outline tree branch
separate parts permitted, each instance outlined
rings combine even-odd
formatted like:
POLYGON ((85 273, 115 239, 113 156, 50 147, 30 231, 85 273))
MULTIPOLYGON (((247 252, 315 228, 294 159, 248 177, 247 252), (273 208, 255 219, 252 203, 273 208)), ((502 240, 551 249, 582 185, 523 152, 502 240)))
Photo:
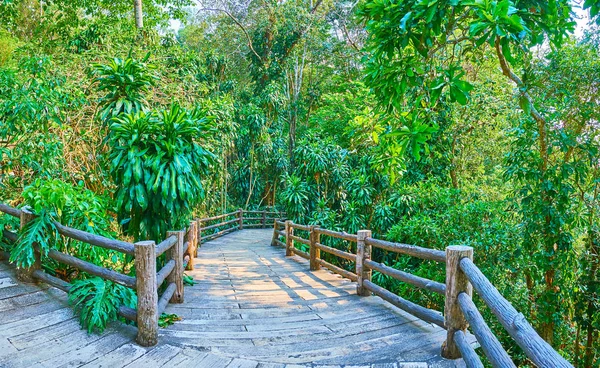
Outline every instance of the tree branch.
POLYGON ((502 46, 500 43, 500 38, 496 36, 495 43, 495 50, 500 63, 501 69, 503 74, 516 84, 519 89, 521 94, 527 101, 530 107, 530 114, 536 122, 538 127, 540 151, 540 155, 543 161, 541 170, 545 172, 548 164, 547 139, 546 129, 547 121, 536 109, 531 95, 526 91, 526 87, 523 82, 511 69, 502 51, 502 46))
POLYGON ((255 50, 253 46, 251 38, 249 34, 245 28, 238 19, 237 19, 228 11, 224 9, 214 8, 202 8, 198 10, 198 13, 203 10, 208 11, 222 12, 226 14, 243 32, 245 35, 247 39, 247 43, 250 49, 262 64, 264 62, 263 61, 261 57, 255 50))

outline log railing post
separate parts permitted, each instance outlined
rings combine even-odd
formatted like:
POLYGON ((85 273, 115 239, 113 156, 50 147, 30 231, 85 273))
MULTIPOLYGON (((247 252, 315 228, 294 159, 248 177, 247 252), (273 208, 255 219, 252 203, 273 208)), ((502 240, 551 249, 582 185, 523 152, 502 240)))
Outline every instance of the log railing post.
POLYGON ((191 220, 190 224, 188 241, 189 245, 188 249, 186 253, 190 258, 185 268, 187 270, 193 270, 194 262, 194 257, 196 256, 197 238, 197 229, 196 231, 197 222, 191 220))
POLYGON ((197 227, 197 243, 196 252, 195 256, 197 256, 197 248, 200 248, 202 243, 202 221, 200 218, 197 222, 196 229, 197 227))
POLYGON ((368 268, 364 266, 364 260, 371 260, 371 245, 366 244, 365 239, 372 236, 371 230, 359 230, 357 234, 357 253, 356 262, 357 288, 357 294, 361 296, 370 296, 371 292, 364 287, 364 280, 371 281, 372 271, 368 268))
POLYGON ((142 241, 134 244, 135 256, 136 278, 137 302, 137 319, 138 333, 136 341, 142 346, 153 346, 157 344, 158 340, 158 298, 156 281, 156 253, 154 241, 142 241))
POLYGON ((266 210, 263 210, 262 213, 262 218, 261 225, 262 223, 262 228, 265 228, 266 226, 266 210))
POLYGON ((320 242, 320 233, 314 230, 318 227, 313 225, 314 226, 310 226, 310 270, 313 271, 318 270, 322 267, 318 261, 320 258, 320 249, 315 245, 320 242))
POLYGON ((459 265, 461 258, 466 258, 473 259, 473 248, 465 246, 450 246, 446 248, 446 286, 444 316, 447 333, 447 338, 442 347, 441 355, 445 358, 450 359, 456 359, 461 357, 460 351, 454 341, 454 336, 455 332, 461 330, 465 332, 468 327, 468 323, 465 318, 460 308, 458 300, 458 295, 463 292, 470 296, 472 295, 472 286, 465 275, 460 269, 459 265))
MULTIPOLYGON (((33 272, 41 268, 41 256, 38 250, 34 250, 34 261, 31 267, 27 268, 17 268, 16 272, 17 276, 20 281, 28 283, 32 283, 35 281, 33 277, 33 272)), ((22 229, 27 226, 27 224, 33 220, 36 216, 26 208, 21 209, 20 222, 20 228, 22 229)))
POLYGON ((293 241, 290 235, 293 235, 293 228, 291 225, 292 222, 290 220, 286 220, 285 224, 285 228, 286 240, 285 238, 286 244, 286 256, 292 256, 295 254, 292 252, 293 242, 293 241))
POLYGON ((275 246, 276 244, 276 242, 274 241, 278 240, 278 235, 277 231, 279 231, 279 227, 277 223, 277 219, 275 219, 273 225, 273 234, 271 242, 271 246, 275 246))
POLYGON ((183 274, 184 269, 183 264, 183 248, 185 233, 185 231, 171 231, 167 233, 167 237, 173 235, 177 237, 177 243, 172 246, 168 252, 167 261, 171 259, 175 260, 175 266, 173 270, 167 278, 168 283, 175 283, 176 289, 171 298, 169 303, 176 303, 178 304, 183 303, 184 299, 183 274))
POLYGON ((238 211, 239 215, 239 230, 242 230, 243 228, 243 211, 244 213, 243 209, 239 209, 238 211))

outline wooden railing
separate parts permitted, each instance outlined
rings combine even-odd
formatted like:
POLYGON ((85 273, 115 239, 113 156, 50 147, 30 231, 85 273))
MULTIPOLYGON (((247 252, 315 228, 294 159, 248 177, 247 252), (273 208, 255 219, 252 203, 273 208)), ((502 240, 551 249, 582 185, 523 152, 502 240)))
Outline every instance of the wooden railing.
MULTIPOLYGON (((135 277, 102 267, 67 254, 51 249, 48 253, 49 258, 88 273, 133 289, 137 294, 137 305, 135 309, 124 306, 119 307, 119 315, 136 323, 138 328, 137 343, 143 346, 152 346, 158 343, 158 319, 169 303, 184 303, 183 269, 192 270, 197 250, 203 240, 214 239, 229 232, 245 228, 267 227, 268 222, 278 218, 279 212, 239 210, 228 214, 191 221, 189 227, 180 231, 169 231, 165 240, 158 244, 151 240, 132 243, 108 238, 65 226, 57 222, 54 223, 56 230, 63 236, 95 246, 123 253, 134 257, 135 277), (157 258, 165 254, 162 268, 157 270, 157 258), (217 232, 202 237, 202 233, 216 228, 217 232), (158 293, 160 289, 165 289, 159 297, 158 293), (217 220, 221 222, 206 225, 217 220), (245 213, 253 217, 244 217, 245 213), (223 220, 229 217, 235 218, 223 220), (163 283, 167 284, 162 288, 163 283)), ((41 256, 39 249, 35 249, 35 260, 33 266, 27 269, 17 268, 17 277, 24 282, 41 281, 67 292, 73 285, 43 271, 41 267, 41 256)), ((19 218, 21 229, 36 217, 26 209, 17 209, 0 203, 0 212, 19 218)), ((2 228, 2 237, 12 244, 18 240, 18 234, 2 228)), ((0 259, 8 259, 10 254, 0 251, 0 259)))
MULTIPOLYGON (((123 253, 134 257, 136 276, 130 276, 105 268, 53 249, 49 250, 48 257, 54 260, 103 279, 111 281, 135 290, 137 294, 137 305, 135 309, 124 306, 119 307, 119 315, 136 323, 138 328, 137 343, 143 346, 152 346, 158 343, 158 318, 169 303, 182 303, 184 299, 183 280, 183 271, 185 263, 190 267, 197 244, 197 223, 193 220, 187 230, 170 232, 165 240, 157 245, 152 241, 142 241, 134 244, 89 233, 65 226, 57 222, 54 223, 56 229, 62 236, 106 249, 123 253), (164 267, 157 273, 156 258, 166 252, 164 267), (158 291, 165 280, 167 285, 159 299, 158 291)), ((43 271, 41 267, 41 255, 38 248, 34 247, 35 260, 33 266, 27 269, 17 268, 17 277, 24 282, 41 281, 68 292, 73 285, 43 271)), ((26 209, 16 209, 0 203, 0 212, 19 218, 21 229, 36 216, 26 209)), ((2 228, 2 236, 10 243, 17 242, 18 234, 2 228)), ((8 254, 2 253, 2 258, 8 258, 8 254)))
POLYGON ((212 240, 238 230, 252 228, 267 228, 275 220, 281 219, 284 214, 280 212, 261 210, 263 211, 253 210, 246 210, 240 209, 236 211, 220 215, 197 220, 199 245, 205 241, 212 240), (218 230, 209 234, 204 234, 210 230, 218 230))
POLYGON ((471 298, 473 288, 498 319, 503 327, 523 350, 532 363, 540 367, 573 367, 538 335, 522 314, 518 313, 483 274, 473 262, 473 248, 464 246, 450 246, 444 251, 397 243, 371 238, 371 230, 361 230, 356 234, 351 234, 323 229, 313 225, 302 225, 287 221, 274 220, 274 230, 271 244, 285 247, 287 256, 297 255, 309 260, 310 270, 317 270, 322 267, 351 280, 357 282, 357 294, 363 296, 377 295, 397 307, 421 319, 446 329, 447 336, 442 348, 442 356, 451 359, 463 358, 467 367, 483 367, 481 360, 468 340, 466 332, 469 327, 493 367, 516 367, 511 358, 494 335, 471 298), (373 247, 396 253, 433 261, 445 264, 446 278, 444 284, 402 271, 372 260, 371 256, 373 247), (371 278, 373 270, 415 287, 445 296, 444 313, 427 308, 407 300, 372 282, 371 278), (356 254, 324 245, 320 240, 323 235, 356 243, 356 254), (341 268, 321 259, 321 251, 355 263, 355 272, 341 268), (294 234, 294 230, 301 230, 309 233, 308 240, 294 234), (295 247, 295 242, 309 246, 309 252, 305 252, 295 247))

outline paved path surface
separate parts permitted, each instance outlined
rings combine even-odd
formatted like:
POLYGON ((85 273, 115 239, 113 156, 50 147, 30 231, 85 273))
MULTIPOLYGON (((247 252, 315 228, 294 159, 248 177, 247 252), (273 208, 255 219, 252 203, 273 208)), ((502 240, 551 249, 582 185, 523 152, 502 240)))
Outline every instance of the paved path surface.
POLYGON ((446 367, 463 366, 462 361, 447 361, 438 356, 445 334, 442 329, 419 320, 391 306, 377 297, 358 297, 355 293, 355 284, 325 270, 310 272, 306 261, 298 257, 285 257, 283 248, 269 246, 272 230, 242 230, 202 245, 194 270, 188 272, 199 284, 185 288, 185 303, 168 307, 166 312, 178 314, 183 320, 160 331, 159 346, 144 349, 134 343, 136 328, 118 323, 111 325, 103 335, 89 335, 80 329, 78 321, 67 304, 65 294, 55 288, 17 284, 12 269, 0 262, 0 367, 218 367, 239 368, 316 366, 415 367, 446 367))

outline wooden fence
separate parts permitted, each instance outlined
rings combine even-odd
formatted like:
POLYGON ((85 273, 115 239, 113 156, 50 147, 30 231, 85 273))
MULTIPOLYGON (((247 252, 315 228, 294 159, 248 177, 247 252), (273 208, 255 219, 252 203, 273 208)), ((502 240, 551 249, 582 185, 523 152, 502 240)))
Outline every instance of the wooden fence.
POLYGON ((446 329, 447 336, 442 348, 442 356, 450 359, 463 358, 468 368, 475 367, 484 367, 473 346, 468 342, 466 332, 469 327, 493 367, 515 367, 514 363, 484 320, 472 299, 473 288, 498 319, 507 332, 523 350, 532 363, 540 367, 573 367, 567 361, 542 339, 527 321, 497 290, 473 262, 473 248, 464 246, 450 246, 443 251, 371 238, 371 230, 361 230, 356 234, 351 234, 323 229, 313 225, 309 226, 275 219, 272 243, 286 248, 286 256, 298 255, 308 260, 312 271, 323 267, 357 283, 357 294, 363 296, 376 295, 405 311, 421 319, 446 329), (430 260, 445 264, 446 276, 445 283, 441 283, 404 272, 377 262, 371 259, 371 252, 373 247, 426 260, 430 260), (415 287, 445 296, 444 313, 427 308, 407 300, 372 282, 371 278, 373 270, 415 287), (330 247, 321 243, 321 236, 328 236, 356 243, 356 254, 330 247), (321 251, 356 263, 354 272, 343 269, 321 259, 321 251), (308 240, 294 234, 294 229, 309 232, 308 240), (296 242, 309 246, 309 252, 305 252, 294 247, 296 242))
MULTIPOLYGON (((180 231, 169 231, 165 240, 158 244, 153 241, 142 241, 135 244, 108 238, 68 227, 57 222, 53 223, 60 235, 95 246, 123 253, 134 257, 136 276, 130 276, 94 264, 64 253, 51 249, 48 253, 49 258, 88 273, 133 289, 137 294, 137 305, 135 309, 124 306, 119 307, 119 315, 137 324, 138 332, 136 341, 142 346, 152 346, 158 343, 158 319, 169 303, 184 303, 183 269, 191 270, 197 250, 203 240, 213 239, 233 231, 245 228, 266 227, 267 221, 273 221, 274 217, 267 217, 276 212, 239 210, 229 214, 191 221, 189 227, 180 231), (235 219, 201 227, 201 225, 235 215, 235 219), (164 266, 158 271, 156 259, 165 253, 164 266), (212 229, 217 230, 215 233, 202 237, 201 234, 212 229), (158 292, 166 281, 166 285, 160 297, 158 292), (249 213, 252 217, 243 217, 249 213), (234 227, 227 226, 236 223, 234 227), (227 230, 218 230, 223 227, 227 230)), ((35 247, 35 261, 32 267, 25 269, 17 269, 17 277, 24 282, 41 281, 68 292, 72 285, 65 281, 47 273, 41 267, 41 253, 35 247)), ((0 203, 0 212, 19 218, 21 229, 36 216, 25 209, 17 209, 0 203)), ((2 237, 9 243, 17 242, 18 234, 2 228, 2 237)), ((8 259, 9 253, 0 252, 0 259, 8 259)))

